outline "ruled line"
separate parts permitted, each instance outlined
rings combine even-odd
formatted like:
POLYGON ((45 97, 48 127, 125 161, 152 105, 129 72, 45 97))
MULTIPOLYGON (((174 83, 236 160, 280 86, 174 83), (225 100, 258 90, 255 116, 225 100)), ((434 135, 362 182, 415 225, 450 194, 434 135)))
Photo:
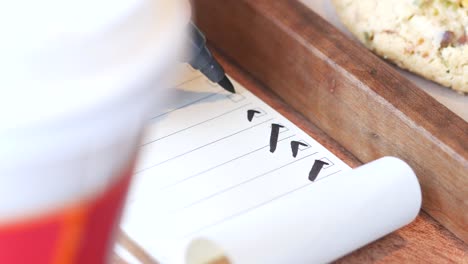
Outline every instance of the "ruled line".
POLYGON ((218 139, 196 148, 186 152, 160 162, 144 169, 138 171, 137 170, 135 174, 141 173, 142 172, 160 165, 165 163, 167 162, 183 156, 197 150, 218 142, 228 138, 246 131, 265 123, 270 121, 274 119, 275 118, 271 118, 269 119, 264 121, 236 132, 234 133, 218 139))
POLYGON ((179 83, 174 85, 175 86, 171 86, 174 88, 178 88, 183 85, 187 83, 191 82, 204 76, 200 74, 201 75, 198 75, 190 79, 186 80, 183 81, 179 83))
POLYGON ((326 176, 320 178, 313 182, 317 182, 322 180, 328 177, 338 173, 342 171, 341 169, 337 171, 329 174, 326 176))
MULTIPOLYGON (((202 175, 212 170, 225 165, 229 163, 247 156, 261 150, 266 148, 270 146, 268 144, 252 151, 246 153, 240 156, 234 158, 230 160, 224 162, 213 167, 207 169, 203 171, 190 176, 180 180, 174 183, 165 186, 158 190, 162 191, 177 186, 177 185, 186 181, 202 175)), ((295 134, 279 140, 277 141, 280 142, 293 137, 295 136, 295 134)))
POLYGON ((263 206, 281 198, 290 194, 306 187, 312 183, 308 183, 299 187, 289 191, 273 198, 257 205, 244 210, 232 215, 222 219, 212 224, 203 227, 189 233, 183 236, 183 237, 187 237, 200 232, 208 228, 215 226, 244 214, 263 206))
MULTIPOLYGON (((222 95, 224 94, 220 93, 213 92, 213 93, 201 98, 183 105, 168 111, 155 116, 149 119, 150 120, 152 120, 162 116, 168 114, 172 112, 183 108, 193 104, 204 100, 216 95, 222 95)), ((176 86, 172 86, 173 89, 178 88, 183 85, 203 77, 203 75, 200 75, 188 80, 187 80, 175 85, 176 86)))
POLYGON ((177 110, 179 110, 186 107, 194 104, 204 100, 212 97, 216 95, 222 95, 218 93, 213 93, 201 98, 183 105, 179 107, 173 109, 158 115, 151 118, 148 120, 153 120, 165 115, 166 115, 177 110))
POLYGON ((213 120, 231 113, 243 108, 253 103, 248 103, 241 106, 230 110, 219 115, 208 119, 198 123, 182 129, 177 131, 161 137, 145 143, 140 146, 141 147, 145 146, 147 145, 158 141, 173 135, 177 134, 186 130, 197 126, 213 120))
POLYGON ((319 180, 305 184, 289 191, 275 197, 266 201, 249 208, 224 218, 214 223, 205 226, 189 233, 183 236, 183 237, 187 237, 200 232, 208 228, 218 225, 235 218, 251 211, 259 208, 265 205, 275 201, 288 195, 295 192, 305 188, 306 187, 314 183, 324 179, 330 176, 338 173, 342 171, 340 170, 339 170, 324 177, 319 180))
POLYGON ((215 197, 238 187, 245 184, 258 179, 276 171, 286 167, 302 160, 314 155, 318 153, 319 152, 315 152, 313 153, 308 155, 301 158, 288 163, 279 167, 266 172, 249 179, 237 184, 224 189, 217 192, 211 195, 205 197, 189 204, 181 208, 181 210, 184 210, 196 205, 200 203, 215 197))

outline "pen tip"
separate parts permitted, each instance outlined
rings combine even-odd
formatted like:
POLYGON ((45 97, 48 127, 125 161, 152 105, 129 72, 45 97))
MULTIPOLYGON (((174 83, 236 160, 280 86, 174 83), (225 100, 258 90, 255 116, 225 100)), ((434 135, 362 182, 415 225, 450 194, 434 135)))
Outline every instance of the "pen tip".
POLYGON ((227 76, 224 76, 222 80, 217 83, 226 90, 232 93, 235 93, 235 90, 233 85, 229 79, 228 80, 227 76))

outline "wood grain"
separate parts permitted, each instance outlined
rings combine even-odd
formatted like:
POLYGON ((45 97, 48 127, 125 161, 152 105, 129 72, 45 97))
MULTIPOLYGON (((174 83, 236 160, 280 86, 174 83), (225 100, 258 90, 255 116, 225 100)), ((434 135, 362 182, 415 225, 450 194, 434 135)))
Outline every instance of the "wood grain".
MULTIPOLYGON (((145 264, 159 264, 159 262, 152 257, 150 253, 145 251, 139 244, 127 235, 124 231, 120 230, 120 233, 116 242, 134 256, 140 263, 145 264)), ((114 255, 114 259, 113 264, 126 264, 126 263, 119 255, 115 254, 114 255)))
POLYGON ((411 224, 397 231, 390 234, 385 237, 342 258, 334 263, 339 264, 383 263, 432 263, 436 264, 449 263, 468 263, 468 247, 461 240, 454 238, 450 232, 425 213, 422 212, 411 224))
POLYGON ((197 23, 213 44, 236 63, 277 94, 289 104, 362 161, 367 162, 386 155, 396 156, 408 162, 417 174, 423 190, 423 209, 463 240, 468 241, 468 124, 407 80, 386 63, 358 44, 351 41, 327 22, 297 1, 280 0, 276 1, 260 0, 255 1, 243 0, 194 0, 197 17, 197 23))

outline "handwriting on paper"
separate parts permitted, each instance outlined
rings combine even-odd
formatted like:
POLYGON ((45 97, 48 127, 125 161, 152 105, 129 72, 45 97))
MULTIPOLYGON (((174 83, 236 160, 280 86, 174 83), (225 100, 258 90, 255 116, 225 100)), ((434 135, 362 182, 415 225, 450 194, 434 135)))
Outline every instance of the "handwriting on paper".
POLYGON ((309 173, 309 180, 313 182, 317 177, 319 173, 322 169, 324 165, 328 165, 330 164, 321 160, 315 160, 311 170, 309 173))
POLYGON ((304 143, 299 141, 294 141, 294 140, 289 144, 291 144, 291 148, 293 157, 296 158, 296 157, 298 153, 299 147, 302 146, 307 147, 308 145, 304 143))
POLYGON ((261 112, 257 110, 253 109, 249 109, 251 110, 247 110, 247 118, 250 123, 255 115, 256 114, 260 114, 261 112))
MULTIPOLYGON (((276 123, 272 123, 271 126, 270 140, 269 145, 271 153, 274 153, 277 147, 279 134, 281 128, 285 128, 285 126, 276 123)), ((313 182, 318 176, 324 165, 330 165, 326 162, 321 160, 315 160, 311 169, 309 173, 308 179, 313 182)), ((308 147, 309 145, 305 143, 300 141, 292 140, 290 143, 291 147, 292 155, 295 159, 297 157, 298 153, 300 147, 308 147)), ((263 112, 253 109, 249 109, 247 112, 247 118, 250 123, 256 114, 260 114, 263 112)))
POLYGON ((280 128, 282 128, 285 126, 278 124, 272 123, 271 126, 270 143, 270 151, 272 154, 276 150, 278 139, 280 128))

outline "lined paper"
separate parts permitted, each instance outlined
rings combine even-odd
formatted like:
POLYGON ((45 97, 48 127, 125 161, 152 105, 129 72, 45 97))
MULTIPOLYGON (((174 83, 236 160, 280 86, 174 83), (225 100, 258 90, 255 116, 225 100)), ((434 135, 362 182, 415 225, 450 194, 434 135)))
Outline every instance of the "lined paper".
POLYGON ((149 127, 141 146, 141 155, 137 167, 132 188, 129 195, 125 214, 122 225, 124 231, 159 260, 164 260, 174 243, 186 239, 206 230, 225 223, 268 204, 274 203, 297 192, 350 169, 346 164, 272 108, 234 81, 237 94, 230 94, 187 66, 182 66, 181 71, 181 78, 168 93, 165 105, 154 112, 149 123, 149 127), (273 153, 270 152, 270 140, 272 124, 280 124, 277 145, 273 153), (326 162, 313 182, 309 180, 309 174, 316 159, 326 162), (301 142, 295 158, 291 148, 291 141, 301 142), (248 118, 248 110, 255 110, 255 114, 249 122, 248 118))
MULTIPOLYGON (((401 160, 390 157, 383 158, 353 170, 324 147, 235 81, 236 94, 230 94, 189 67, 181 66, 181 77, 170 90, 160 95, 164 99, 151 116, 147 132, 141 144, 141 152, 121 227, 125 233, 152 257, 163 263, 200 264, 224 255, 233 263, 326 263, 340 257, 409 223, 416 217, 421 205, 421 193, 417 179, 409 166, 401 160)), ((135 261, 124 249, 116 247, 117 254, 131 263, 135 261)))

